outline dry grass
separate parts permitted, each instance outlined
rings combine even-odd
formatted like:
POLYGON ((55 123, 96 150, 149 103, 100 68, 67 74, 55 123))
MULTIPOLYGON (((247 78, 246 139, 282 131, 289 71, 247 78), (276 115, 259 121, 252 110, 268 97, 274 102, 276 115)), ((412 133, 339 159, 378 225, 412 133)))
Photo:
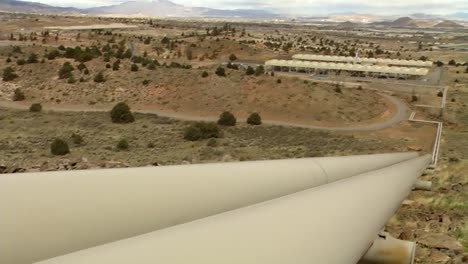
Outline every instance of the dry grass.
MULTIPOLYGON (((242 70, 227 70, 227 77, 219 77, 214 74, 215 67, 196 69, 183 69, 159 67, 153 71, 143 68, 140 64, 138 72, 130 72, 131 61, 123 60, 119 72, 107 68, 101 57, 86 63, 91 75, 85 75, 77 70, 73 71, 74 79, 84 78, 85 82, 68 83, 64 80, 57 80, 58 72, 62 64, 69 60, 61 58, 43 63, 31 64, 20 66, 11 63, 20 77, 15 82, 25 93, 28 101, 46 103, 59 103, 64 105, 83 104, 104 104, 119 101, 126 101, 141 108, 184 113, 194 116, 214 116, 223 111, 228 110, 243 118, 247 117, 252 112, 260 112, 265 119, 309 124, 341 125, 345 123, 354 123, 380 119, 390 106, 382 97, 368 90, 343 89, 343 93, 336 93, 332 84, 315 83, 294 78, 282 78, 281 84, 276 83, 277 77, 267 76, 246 76, 242 70), (92 78, 101 70, 104 74, 107 82, 96 84, 92 78), (206 78, 200 77, 205 69, 211 75, 206 78), (150 81, 148 85, 143 84, 144 79, 150 81)), ((43 55, 45 47, 23 47, 23 54, 17 58, 26 57, 32 52, 43 55)), ((7 67, 6 56, 11 51, 10 47, 1 47, 0 68, 7 67)), ((76 67, 79 63, 71 62, 76 67)))
POLYGON ((349 154, 391 152, 405 150, 405 143, 399 138, 379 138, 371 135, 356 137, 351 134, 323 132, 298 128, 289 128, 277 126, 259 126, 253 127, 245 125, 232 128, 223 129, 223 137, 216 140, 216 144, 207 147, 208 140, 193 142, 186 141, 182 138, 183 130, 189 123, 171 120, 150 115, 137 114, 135 123, 123 125, 111 123, 108 113, 57 113, 51 112, 37 113, 0 109, 0 164, 29 167, 47 162, 54 164, 64 157, 55 157, 50 154, 49 146, 52 140, 57 137, 68 140, 72 152, 64 158, 78 160, 84 158, 95 164, 112 160, 122 161, 132 166, 143 166, 157 162, 163 164, 179 164, 185 161, 194 162, 207 162, 227 160, 249 160, 338 155, 349 154), (123 138, 128 140, 130 147, 128 151, 116 151, 116 143, 123 138), (81 135, 85 143, 79 146, 73 145, 71 137, 73 133, 81 135), (148 143, 153 145, 150 149, 148 143))

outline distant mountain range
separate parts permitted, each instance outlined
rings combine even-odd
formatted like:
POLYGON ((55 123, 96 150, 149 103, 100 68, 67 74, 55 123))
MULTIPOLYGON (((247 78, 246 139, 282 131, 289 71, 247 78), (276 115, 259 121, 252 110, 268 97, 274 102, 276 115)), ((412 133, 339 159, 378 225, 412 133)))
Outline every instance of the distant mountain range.
POLYGON ((202 7, 189 7, 177 4, 167 0, 155 0, 151 1, 145 2, 130 1, 115 5, 92 8, 86 10, 87 13, 96 14, 111 14, 134 15, 168 17, 230 17, 253 18, 267 18, 275 16, 275 14, 261 10, 246 10, 242 9, 232 10, 228 10, 214 9, 202 7))
POLYGON ((29 2, 13 0, 0 0, 0 11, 14 12, 27 13, 39 13, 62 14, 78 14, 84 12, 81 10, 76 8, 72 8, 56 7, 44 4, 33 2, 29 2))
POLYGON ((459 19, 468 20, 468 13, 460 12, 456 13, 454 13, 447 16, 448 18, 459 19))
POLYGON ((441 22, 433 26, 433 27, 440 28, 463 28, 463 25, 461 25, 449 20, 445 20, 441 22))
POLYGON ((232 18, 236 17, 243 18, 273 18, 278 16, 268 11, 252 9, 244 9, 226 10, 201 7, 189 7, 177 4, 167 0, 156 0, 144 2, 136 1, 130 1, 119 4, 85 9, 56 7, 38 3, 13 0, 0 0, 0 11, 28 13, 42 13, 65 14, 111 15, 134 16, 159 17, 217 17, 221 18, 225 17, 232 18))
POLYGON ((453 21, 448 20, 444 20, 440 18, 432 17, 434 18, 428 18, 428 15, 424 15, 425 19, 414 19, 410 17, 401 17, 393 21, 389 21, 375 22, 370 24, 376 25, 401 28, 399 27, 407 27, 411 28, 424 27, 448 28, 463 28, 464 26, 457 23, 453 21))
MULTIPOLYGON (((201 7, 190 7, 174 3, 168 0, 138 1, 129 1, 114 5, 82 9, 67 7, 57 7, 40 3, 14 0, 0 0, 0 11, 27 13, 58 14, 71 15, 81 14, 86 15, 113 15, 133 17, 192 17, 221 18, 237 18, 260 19, 289 19, 296 18, 301 20, 306 19, 318 19, 313 16, 305 17, 297 17, 292 15, 276 14, 265 10, 253 9, 238 9, 230 10, 201 7)), ((382 17, 382 16, 351 13, 336 13, 320 18, 324 20, 337 21, 349 21, 361 23, 367 23, 375 21, 385 21, 372 23, 376 25, 384 25, 396 27, 410 27, 425 26, 428 24, 435 25, 429 21, 435 21, 439 22, 449 19, 453 19, 468 20, 468 13, 461 12, 443 16, 420 13, 414 14, 391 21, 392 16, 382 17)), ((440 26, 457 26, 445 23, 440 26)), ((352 27, 352 24, 345 25, 347 27, 352 27)), ((393 19, 397 18, 393 15, 393 19)))

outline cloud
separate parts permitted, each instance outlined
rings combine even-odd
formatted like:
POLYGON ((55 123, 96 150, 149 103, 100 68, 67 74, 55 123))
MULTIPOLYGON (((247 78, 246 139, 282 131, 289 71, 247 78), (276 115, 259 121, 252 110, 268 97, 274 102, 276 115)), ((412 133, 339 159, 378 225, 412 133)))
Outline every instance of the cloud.
MULTIPOLYGON (((189 6, 199 6, 224 9, 264 9, 284 13, 319 14, 342 12, 368 13, 389 15, 394 14, 408 14, 417 12, 421 13, 423 12, 437 14, 443 14, 455 12, 462 10, 468 10, 468 0, 393 0, 389 1, 369 0, 249 0, 172 0, 173 2, 189 6)), ((86 7, 108 5, 124 2, 126 0, 31 0, 53 5, 64 6, 86 7)), ((135 1, 151 1, 149 0, 132 0, 135 1)))

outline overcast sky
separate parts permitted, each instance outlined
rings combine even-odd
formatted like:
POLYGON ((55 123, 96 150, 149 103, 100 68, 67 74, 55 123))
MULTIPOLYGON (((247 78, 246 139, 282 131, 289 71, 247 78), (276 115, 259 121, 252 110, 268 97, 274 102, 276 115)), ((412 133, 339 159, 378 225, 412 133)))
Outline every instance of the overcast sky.
MULTIPOLYGON (((172 0, 170 1, 188 6, 199 6, 224 9, 249 9, 253 8, 258 9, 264 9, 281 13, 310 14, 322 14, 346 12, 351 12, 388 15, 397 14, 425 13, 434 14, 447 14, 457 12, 468 12, 468 0, 172 0)), ((28 0, 58 6, 88 7, 118 4, 126 0, 28 0)), ((149 0, 132 0, 135 1, 151 1, 149 0)))

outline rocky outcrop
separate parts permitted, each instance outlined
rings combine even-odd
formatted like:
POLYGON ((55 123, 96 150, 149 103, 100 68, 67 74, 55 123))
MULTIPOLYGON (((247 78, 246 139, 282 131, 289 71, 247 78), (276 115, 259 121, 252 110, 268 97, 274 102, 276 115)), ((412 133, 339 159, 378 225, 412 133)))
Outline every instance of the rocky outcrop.
POLYGON ((453 251, 458 252, 462 252, 463 250, 463 245, 458 241, 454 238, 446 234, 440 233, 423 233, 417 238, 417 242, 422 245, 430 248, 437 249, 444 249, 453 251))

